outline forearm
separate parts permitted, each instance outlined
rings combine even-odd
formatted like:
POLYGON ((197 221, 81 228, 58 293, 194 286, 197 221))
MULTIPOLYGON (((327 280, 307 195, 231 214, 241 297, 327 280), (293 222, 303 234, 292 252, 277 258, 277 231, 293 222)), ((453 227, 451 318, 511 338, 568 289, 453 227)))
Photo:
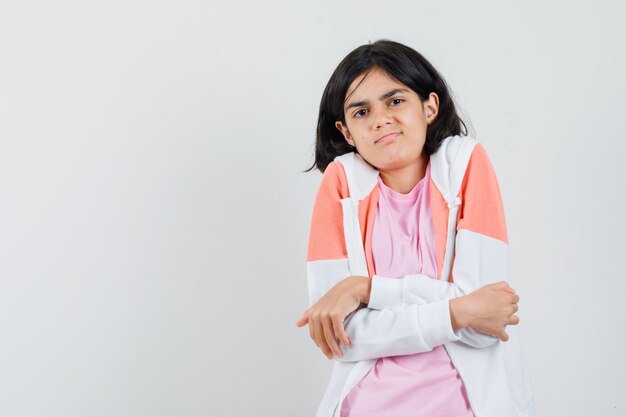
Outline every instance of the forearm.
POLYGON ((457 284, 434 279, 422 274, 411 274, 401 278, 392 278, 375 275, 369 286, 368 307, 379 310, 391 309, 400 306, 431 303, 443 300, 450 300, 450 314, 452 329, 462 342, 476 348, 489 347, 498 341, 497 337, 479 332, 471 327, 471 319, 466 296, 480 286, 475 287, 466 284, 463 289, 457 284))
MULTIPOLYGON (((431 279, 422 275, 410 275, 402 279, 416 283, 417 280, 431 285, 432 289, 421 294, 417 291, 420 287, 417 285, 403 285, 403 288, 408 287, 417 297, 421 297, 421 303, 410 303, 413 304, 424 304, 449 299, 451 324, 454 332, 466 327, 468 327, 469 318, 468 311, 465 307, 465 303, 464 296, 460 296, 461 290, 454 285, 449 283, 431 279), (433 291, 434 287, 438 287, 438 291, 433 291), (429 281, 421 281, 425 279, 429 281)), ((373 280, 366 277, 361 281, 357 281, 359 287, 357 291, 360 296, 362 303, 369 307, 373 280)), ((382 280, 400 283, 397 279, 377 277, 376 282, 382 280)), ((388 308, 396 307, 403 304, 402 302, 397 305, 389 305, 388 308)), ((375 287, 380 291, 380 285, 375 287)), ((403 293, 399 298, 405 298, 403 293)))
POLYGON ((356 310, 344 319, 344 327, 350 343, 349 347, 341 345, 343 356, 336 359, 343 362, 356 361, 389 356, 404 355, 429 351, 439 345, 460 339, 453 331, 451 323, 449 299, 429 304, 402 306, 384 310, 375 310, 365 307, 356 310))

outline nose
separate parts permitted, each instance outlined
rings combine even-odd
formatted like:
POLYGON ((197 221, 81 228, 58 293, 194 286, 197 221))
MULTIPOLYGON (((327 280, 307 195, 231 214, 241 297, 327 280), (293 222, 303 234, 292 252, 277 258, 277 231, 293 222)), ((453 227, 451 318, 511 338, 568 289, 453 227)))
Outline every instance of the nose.
POLYGON ((391 124, 391 115, 387 108, 380 108, 378 109, 377 109, 375 114, 373 118, 372 119, 374 123, 375 128, 378 129, 385 125, 390 124, 391 124))

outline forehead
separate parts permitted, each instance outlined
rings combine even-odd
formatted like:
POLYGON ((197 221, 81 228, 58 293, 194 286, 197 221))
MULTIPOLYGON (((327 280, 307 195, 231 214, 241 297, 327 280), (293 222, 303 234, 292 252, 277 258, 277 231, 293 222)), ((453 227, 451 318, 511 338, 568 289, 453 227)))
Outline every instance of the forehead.
POLYGON ((362 74, 355 78, 347 90, 344 105, 347 105, 349 101, 370 101, 377 100, 380 95, 394 88, 404 88, 412 92, 410 88, 396 80, 386 72, 378 68, 376 68, 367 73, 362 74))

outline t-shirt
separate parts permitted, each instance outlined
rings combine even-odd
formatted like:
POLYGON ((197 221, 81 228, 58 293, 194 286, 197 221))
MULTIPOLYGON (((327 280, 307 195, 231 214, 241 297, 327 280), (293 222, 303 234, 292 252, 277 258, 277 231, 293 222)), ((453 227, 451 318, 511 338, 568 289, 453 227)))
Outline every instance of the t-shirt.
MULTIPOLYGON (((341 417, 474 417, 468 401, 464 385, 442 344, 428 352, 379 358, 368 374, 352 388, 344 400, 340 413, 341 417)), ((437 265, 429 195, 430 161, 424 176, 408 194, 401 194, 388 187, 378 176, 379 198, 372 234, 372 251, 375 273, 382 276, 401 279, 404 275, 417 273, 424 274, 434 279, 437 275, 437 265)))

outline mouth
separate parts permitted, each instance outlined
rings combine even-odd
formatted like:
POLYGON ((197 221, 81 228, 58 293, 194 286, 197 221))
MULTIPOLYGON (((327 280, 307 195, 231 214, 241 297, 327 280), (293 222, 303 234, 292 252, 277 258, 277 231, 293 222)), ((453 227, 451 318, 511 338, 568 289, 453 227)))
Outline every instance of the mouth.
POLYGON ((376 140, 375 143, 383 143, 391 140, 400 134, 400 132, 392 132, 394 133, 390 133, 376 140))

